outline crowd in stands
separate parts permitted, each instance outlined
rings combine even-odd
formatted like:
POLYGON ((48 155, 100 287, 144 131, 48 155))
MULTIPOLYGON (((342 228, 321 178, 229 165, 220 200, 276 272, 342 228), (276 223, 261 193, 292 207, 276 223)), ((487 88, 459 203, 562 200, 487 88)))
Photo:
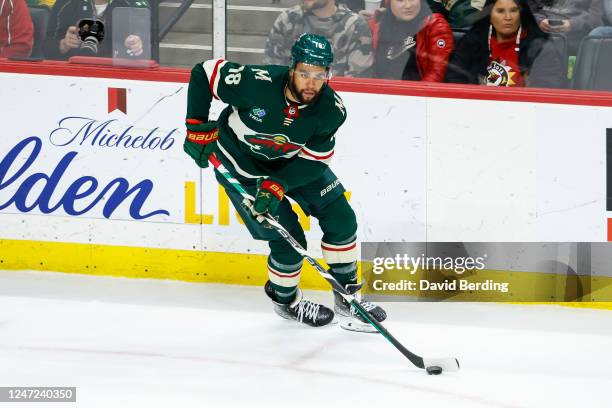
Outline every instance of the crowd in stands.
MULTIPOLYGON (((286 9, 280 13, 270 30, 265 46, 262 63, 289 65, 290 61, 290 46, 301 33, 308 32, 328 37, 334 49, 333 75, 341 76, 436 82, 466 83, 493 86, 518 86, 559 88, 567 85, 568 56, 577 55, 582 39, 588 36, 612 36, 612 0, 383 0, 371 7, 372 0, 352 0, 302 0, 301 4, 286 9)), ((113 14, 116 7, 149 8, 148 0, 0 0, 0 57, 28 58, 32 51, 34 32, 29 10, 35 8, 49 9, 48 27, 43 37, 44 58, 66 60, 73 56, 93 54, 84 45, 82 32, 94 29, 93 22, 103 21, 103 41, 99 42, 94 56, 136 58, 144 54, 143 34, 131 26, 119 31, 112 28, 113 14), (113 31, 119 39, 122 50, 113 49, 113 31)))
POLYGON ((423 81, 480 84, 490 86, 516 86, 561 88, 567 85, 567 70, 568 56, 577 54, 581 40, 589 35, 612 36, 610 22, 611 0, 382 0, 375 11, 366 10, 364 0, 303 0, 302 4, 288 9, 280 14, 270 32, 266 45, 264 63, 288 63, 288 46, 302 32, 307 31, 326 36, 331 42, 338 59, 332 68, 335 75, 423 81), (369 28, 369 32, 364 29, 364 20, 369 28))

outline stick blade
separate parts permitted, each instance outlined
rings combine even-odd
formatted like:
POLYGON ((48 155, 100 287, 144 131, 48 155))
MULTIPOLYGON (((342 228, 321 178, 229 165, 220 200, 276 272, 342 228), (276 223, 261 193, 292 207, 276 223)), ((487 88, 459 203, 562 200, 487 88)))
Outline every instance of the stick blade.
POLYGON ((423 358, 423 361, 425 368, 435 366, 441 367, 445 371, 459 371, 460 367, 458 360, 455 358, 423 358))

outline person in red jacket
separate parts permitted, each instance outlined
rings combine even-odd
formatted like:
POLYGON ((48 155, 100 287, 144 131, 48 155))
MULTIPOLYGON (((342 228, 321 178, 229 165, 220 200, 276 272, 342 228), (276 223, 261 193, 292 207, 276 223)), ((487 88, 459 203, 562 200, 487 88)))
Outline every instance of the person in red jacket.
POLYGON ((30 14, 26 4, 24 0, 0 0, 0 57, 6 58, 15 57, 29 57, 32 51, 33 39, 33 26, 30 14))
POLYGON ((375 51, 375 77, 379 78, 437 82, 443 82, 445 77, 449 58, 454 48, 453 34, 450 26, 442 14, 431 12, 426 0, 384 0, 385 8, 376 13, 368 21, 373 34, 373 43, 375 51))

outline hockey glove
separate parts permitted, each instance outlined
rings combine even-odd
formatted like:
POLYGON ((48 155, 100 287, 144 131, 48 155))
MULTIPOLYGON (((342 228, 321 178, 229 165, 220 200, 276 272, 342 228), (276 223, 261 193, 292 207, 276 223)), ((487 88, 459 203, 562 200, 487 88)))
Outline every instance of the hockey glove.
POLYGON ((187 135, 183 147, 185 152, 194 159, 197 165, 202 168, 207 168, 209 164, 208 161, 208 156, 216 151, 216 144, 218 137, 218 132, 217 123, 214 121, 206 122, 196 119, 186 119, 187 135))
POLYGON ((287 188, 285 183, 280 180, 269 177, 259 179, 257 185, 257 190, 254 203, 251 208, 252 213, 256 216, 267 212, 273 216, 276 212, 280 203, 283 199, 287 188))

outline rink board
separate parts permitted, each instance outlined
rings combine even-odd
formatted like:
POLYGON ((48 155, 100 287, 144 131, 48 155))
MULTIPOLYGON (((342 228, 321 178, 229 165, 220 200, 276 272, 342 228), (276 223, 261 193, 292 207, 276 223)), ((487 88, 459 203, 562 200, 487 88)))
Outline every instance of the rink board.
MULTIPOLYGON (((265 280, 265 242, 253 242, 209 170, 200 171, 182 151, 187 83, 168 80, 128 79, 0 73, 3 101, 0 146, 0 239, 2 269, 30 269, 217 282, 260 284, 265 280)), ((348 112, 348 119, 337 135, 336 152, 332 167, 347 189, 359 222, 359 239, 367 241, 607 241, 606 182, 606 128, 612 128, 612 98, 594 106, 559 96, 550 100, 517 92, 511 100, 498 100, 498 94, 484 92, 465 99, 438 97, 435 84, 430 91, 399 92, 386 82, 374 93, 366 86, 340 80, 336 83, 348 112)), ((320 257, 318 224, 299 214, 312 252, 320 257)), ((327 284, 308 267, 303 276, 304 287, 325 288, 327 284)), ((218 113, 223 105, 214 103, 213 112, 218 113)))

